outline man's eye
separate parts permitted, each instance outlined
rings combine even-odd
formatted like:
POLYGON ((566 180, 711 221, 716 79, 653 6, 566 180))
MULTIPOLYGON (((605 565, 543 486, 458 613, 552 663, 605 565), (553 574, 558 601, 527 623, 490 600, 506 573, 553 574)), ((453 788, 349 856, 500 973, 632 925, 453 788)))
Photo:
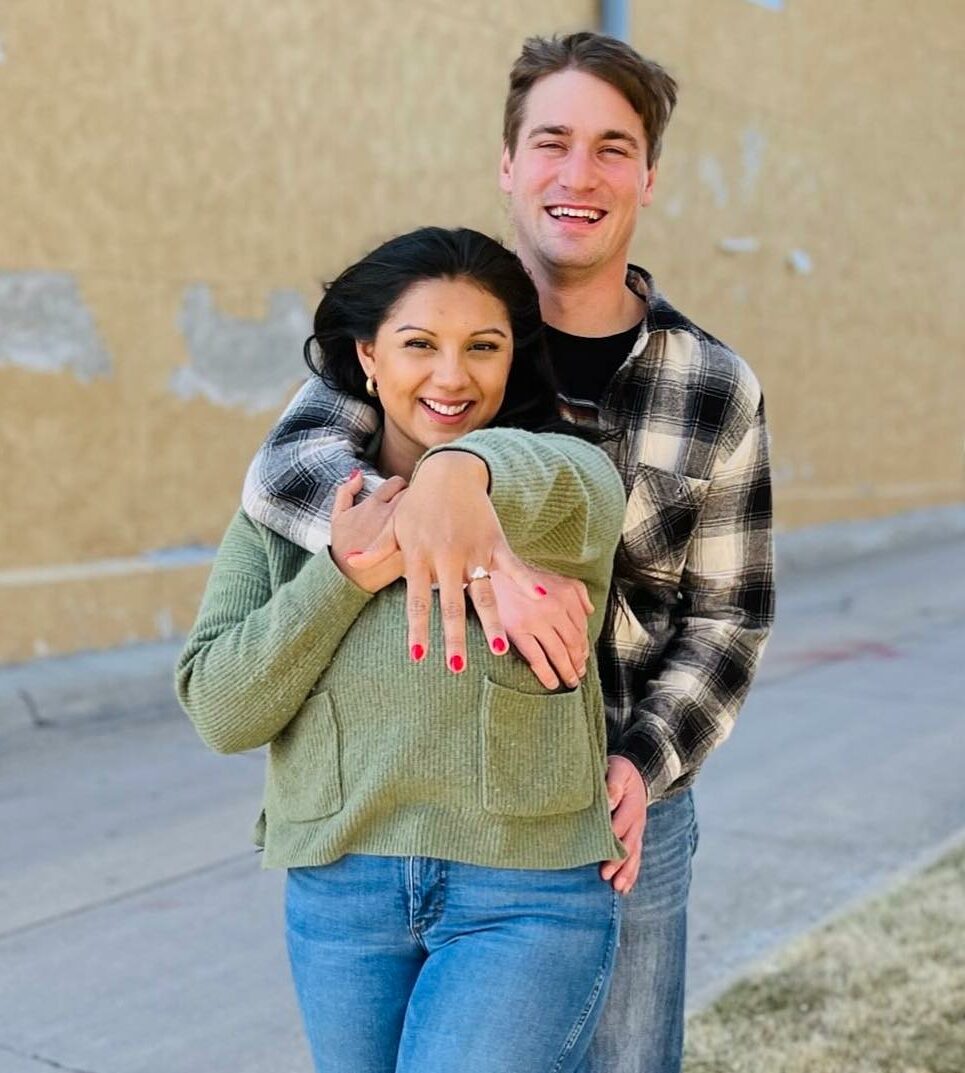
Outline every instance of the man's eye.
POLYGON ((538 148, 542 149, 559 150, 563 150, 566 148, 561 143, 555 142, 546 142, 538 144, 538 148))
POLYGON ((627 152, 623 149, 619 147, 615 146, 608 146, 603 148, 603 152, 614 154, 620 156, 627 156, 627 152))

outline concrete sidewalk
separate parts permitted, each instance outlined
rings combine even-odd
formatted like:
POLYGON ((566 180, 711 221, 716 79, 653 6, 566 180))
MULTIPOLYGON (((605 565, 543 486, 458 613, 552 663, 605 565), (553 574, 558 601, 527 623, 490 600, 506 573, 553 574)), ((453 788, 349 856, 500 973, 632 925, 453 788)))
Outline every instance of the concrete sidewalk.
MULTIPOLYGON (((263 761, 259 754, 222 758, 206 752, 173 702, 169 684, 174 645, 0 670, 0 823, 5 834, 0 884, 0 1073, 33 1073, 54 1067, 84 1073, 198 1073, 205 1071, 304 1073, 310 1070, 287 977, 282 935, 280 874, 262 872, 247 839, 259 802, 263 761)), ((760 678, 731 741, 709 761, 697 784, 702 843, 696 859, 691 928, 691 1005, 701 1004, 752 961, 916 864, 965 829, 965 539, 816 571, 797 571, 782 584, 779 623, 760 678)))

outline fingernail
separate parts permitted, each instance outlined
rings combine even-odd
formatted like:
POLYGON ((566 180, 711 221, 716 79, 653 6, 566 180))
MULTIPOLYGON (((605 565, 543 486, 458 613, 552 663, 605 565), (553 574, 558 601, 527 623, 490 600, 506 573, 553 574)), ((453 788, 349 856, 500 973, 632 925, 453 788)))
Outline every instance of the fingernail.
POLYGON ((611 812, 616 806, 616 802, 613 798, 608 798, 608 805, 611 812))
POLYGON ((453 655, 449 661, 449 665, 452 671, 458 673, 462 671, 464 667, 464 659, 459 655, 453 655))
POLYGON ((505 652, 507 647, 506 642, 502 637, 497 637, 493 639, 491 647, 492 647, 493 651, 499 654, 505 652))
POLYGON ((537 584, 535 588, 536 593, 541 596, 547 596, 547 590, 542 586, 537 584))
POLYGON ((424 658, 425 652, 424 647, 420 644, 414 644, 411 648, 411 657, 413 661, 418 662, 424 658))
POLYGON ((361 474, 361 470, 358 468, 354 468, 350 473, 348 479, 353 480, 361 474))

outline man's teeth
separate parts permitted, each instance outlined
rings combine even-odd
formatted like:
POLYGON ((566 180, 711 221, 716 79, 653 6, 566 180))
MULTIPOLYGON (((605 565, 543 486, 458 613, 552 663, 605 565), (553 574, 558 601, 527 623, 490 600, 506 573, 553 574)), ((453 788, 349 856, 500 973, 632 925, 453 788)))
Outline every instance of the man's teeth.
POLYGON ((471 402, 465 402, 460 404, 449 406, 427 399, 420 400, 428 407, 434 411, 442 415, 451 416, 464 412, 471 404, 471 402))
POLYGON ((566 216, 571 217, 584 218, 591 221, 595 221, 601 218, 603 214, 601 211, 593 209, 582 209, 559 206, 554 206, 547 211, 555 218, 566 216))

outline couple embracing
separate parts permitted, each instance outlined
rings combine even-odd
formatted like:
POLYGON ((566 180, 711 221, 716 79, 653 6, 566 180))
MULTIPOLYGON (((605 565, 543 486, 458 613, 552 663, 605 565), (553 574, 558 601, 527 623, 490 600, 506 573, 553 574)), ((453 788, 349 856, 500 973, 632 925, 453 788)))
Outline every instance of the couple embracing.
POLYGON ((514 223, 516 254, 476 231, 424 228, 391 240, 345 270, 325 289, 304 354, 313 373, 251 464, 240 509, 228 528, 176 673, 180 699, 206 742, 222 753, 269 746, 264 801, 255 834, 267 867, 287 868, 286 936, 294 984, 316 1067, 340 1073, 673 1073, 681 1063, 687 899, 697 829, 690 787, 705 756, 728 735, 751 682, 773 617, 770 487, 762 391, 742 359, 669 306, 646 271, 627 262, 639 210, 652 202, 662 137, 676 100, 676 83, 661 67, 612 37, 583 33, 527 41, 509 76, 500 177, 514 223))

